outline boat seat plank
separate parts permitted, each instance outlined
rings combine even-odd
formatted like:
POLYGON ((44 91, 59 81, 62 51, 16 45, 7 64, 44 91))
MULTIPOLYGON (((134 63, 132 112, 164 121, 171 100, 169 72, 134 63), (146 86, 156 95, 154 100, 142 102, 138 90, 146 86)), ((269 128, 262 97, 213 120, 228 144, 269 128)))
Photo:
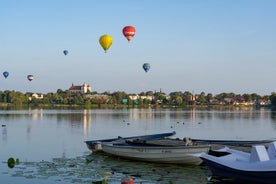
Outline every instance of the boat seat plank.
POLYGON ((250 157, 250 162, 257 162, 270 160, 269 159, 268 153, 264 145, 255 145, 257 146, 252 146, 250 157))
POLYGON ((269 157, 271 160, 276 159, 276 141, 272 142, 271 142, 268 147, 268 153, 269 157))
POLYGON ((126 142, 129 144, 143 145, 152 146, 169 146, 173 147, 178 146, 186 146, 188 145, 187 142, 184 141, 179 139, 180 140, 165 138, 164 139, 148 140, 130 140, 126 142))

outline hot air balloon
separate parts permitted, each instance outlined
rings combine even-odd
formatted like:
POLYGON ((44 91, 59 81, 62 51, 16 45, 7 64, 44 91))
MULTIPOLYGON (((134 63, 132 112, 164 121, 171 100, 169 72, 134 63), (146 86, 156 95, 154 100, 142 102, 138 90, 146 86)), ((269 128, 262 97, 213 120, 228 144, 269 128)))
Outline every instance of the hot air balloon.
POLYGON ((150 64, 148 63, 144 63, 143 66, 143 68, 145 72, 148 72, 150 68, 150 64))
POLYGON ((132 39, 136 32, 136 29, 132 26, 125 26, 122 31, 123 35, 125 36, 128 41, 130 41, 132 39))
POLYGON ((65 56, 68 54, 68 50, 64 50, 63 52, 65 56))
POLYGON ((4 73, 3 71, 3 75, 6 79, 9 75, 9 72, 5 71, 4 73))
POLYGON ((30 82, 31 81, 34 79, 34 76, 32 75, 28 75, 27 78, 30 82))
POLYGON ((106 53, 107 51, 112 44, 112 37, 109 35, 105 35, 107 34, 103 35, 99 38, 99 42, 102 47, 105 51, 106 53))

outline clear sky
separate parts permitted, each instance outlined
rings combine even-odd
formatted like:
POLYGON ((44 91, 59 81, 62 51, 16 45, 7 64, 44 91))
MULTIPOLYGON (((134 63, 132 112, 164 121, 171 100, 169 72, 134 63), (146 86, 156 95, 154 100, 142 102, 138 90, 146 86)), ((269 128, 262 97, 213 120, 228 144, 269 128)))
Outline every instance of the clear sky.
POLYGON ((86 82, 92 86, 92 91, 106 92, 124 91, 128 93, 136 93, 161 90, 166 93, 178 91, 188 91, 196 93, 202 92, 216 94, 224 92, 232 92, 237 94, 250 93, 257 93, 261 95, 269 95, 276 90, 276 0, 104 0, 0 0, 0 72, 8 71, 11 75, 6 79, 2 76, 0 80, 0 90, 14 90, 24 92, 37 92, 42 93, 55 92, 59 89, 66 90, 73 84, 80 85, 86 82), (113 43, 106 54, 99 44, 99 37, 104 34, 110 34, 113 38, 113 43), (122 33, 122 28, 127 25, 133 25, 136 29, 136 36, 128 43, 122 33), (145 73, 141 66, 147 62, 151 64, 150 72, 145 73), (35 78, 31 83, 25 77, 29 74, 33 74, 35 78), (63 50, 69 50, 69 55, 64 56, 63 50))

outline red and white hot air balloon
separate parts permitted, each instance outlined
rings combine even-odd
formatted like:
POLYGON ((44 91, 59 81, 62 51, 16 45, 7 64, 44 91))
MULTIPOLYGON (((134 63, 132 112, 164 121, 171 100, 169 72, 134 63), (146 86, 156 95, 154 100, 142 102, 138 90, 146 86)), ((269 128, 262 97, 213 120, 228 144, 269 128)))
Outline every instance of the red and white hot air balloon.
POLYGON ((131 26, 125 26, 122 31, 123 35, 125 36, 128 41, 130 41, 133 37, 135 35, 136 31, 135 27, 131 26))

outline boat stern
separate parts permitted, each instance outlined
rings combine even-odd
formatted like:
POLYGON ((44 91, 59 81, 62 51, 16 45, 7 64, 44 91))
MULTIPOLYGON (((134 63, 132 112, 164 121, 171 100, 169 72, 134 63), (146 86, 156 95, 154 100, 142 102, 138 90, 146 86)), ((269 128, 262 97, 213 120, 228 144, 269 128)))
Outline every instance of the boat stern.
POLYGON ((94 143, 90 142, 86 142, 86 144, 89 150, 91 150, 93 152, 98 152, 102 151, 102 143, 100 142, 92 142, 94 143))

